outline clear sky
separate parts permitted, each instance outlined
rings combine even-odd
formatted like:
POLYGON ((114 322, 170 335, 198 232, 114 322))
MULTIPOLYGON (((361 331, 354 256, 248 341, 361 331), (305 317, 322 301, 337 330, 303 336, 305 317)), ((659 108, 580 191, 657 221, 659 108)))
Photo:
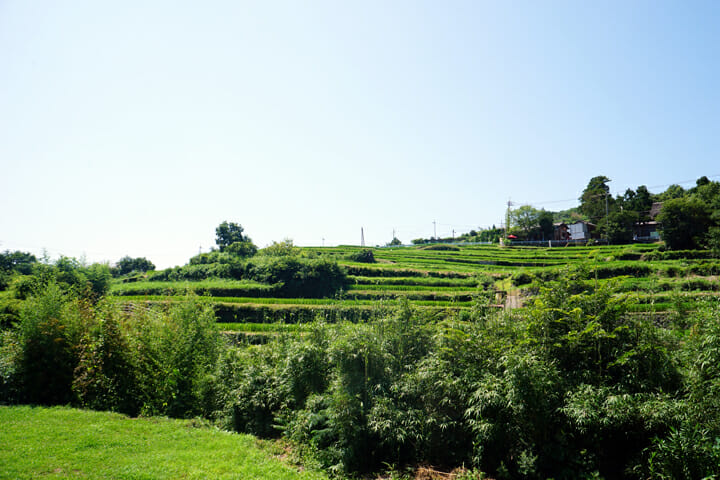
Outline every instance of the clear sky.
POLYGON ((214 245, 215 227, 224 220, 239 222, 259 247, 290 237, 299 245, 359 244, 361 226, 368 245, 389 243, 394 228, 402 242, 433 235, 444 236, 501 223, 507 200, 555 211, 572 207, 592 176, 608 175, 613 194, 645 184, 655 193, 676 182, 690 187, 699 176, 720 177, 720 1, 365 1, 126 1, 62 0, 42 2, 0 0, 0 250, 19 250, 113 262, 125 255, 149 257, 159 268, 184 264, 191 256, 214 245))

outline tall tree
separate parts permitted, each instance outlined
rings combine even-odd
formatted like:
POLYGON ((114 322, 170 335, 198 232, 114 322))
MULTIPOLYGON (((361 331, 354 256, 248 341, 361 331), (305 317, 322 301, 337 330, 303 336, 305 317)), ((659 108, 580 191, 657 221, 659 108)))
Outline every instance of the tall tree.
POLYGON ((579 211, 592 222, 596 223, 606 217, 607 211, 614 207, 615 200, 610 195, 610 190, 608 184, 611 180, 605 176, 596 176, 591 179, 579 199, 580 203, 579 211))
POLYGON ((553 222, 553 213, 542 209, 538 217, 538 224, 543 236, 543 240, 548 240, 553 238, 554 229, 553 222))
POLYGON ((248 239, 243 234, 244 228, 238 223, 223 221, 216 229, 216 243, 220 250, 223 251, 229 246, 236 242, 243 242, 248 239))
POLYGON ((619 244, 630 243, 633 238, 633 224, 638 220, 638 213, 634 211, 625 209, 621 211, 617 211, 610 213, 608 217, 599 223, 604 235, 611 244, 619 244))
POLYGON ((705 238, 712 223, 710 209, 701 199, 694 197, 675 198, 665 201, 662 210, 658 216, 658 221, 662 223, 662 237, 669 248, 677 250, 698 248, 704 245, 705 238))
POLYGON ((544 210, 539 210, 529 205, 524 205, 512 211, 511 212, 511 223, 515 225, 516 231, 522 238, 529 239, 534 238, 541 239, 552 238, 553 228, 553 214, 544 210))
POLYGON ((665 192, 658 195, 658 201, 664 201, 677 198, 681 198, 685 196, 686 192, 684 188, 677 184, 673 184, 668 187, 665 192))
POLYGON ((529 205, 523 205, 516 209, 511 211, 510 215, 511 219, 511 224, 515 225, 520 230, 516 232, 523 238, 527 239, 538 226, 538 222, 540 211, 529 205))

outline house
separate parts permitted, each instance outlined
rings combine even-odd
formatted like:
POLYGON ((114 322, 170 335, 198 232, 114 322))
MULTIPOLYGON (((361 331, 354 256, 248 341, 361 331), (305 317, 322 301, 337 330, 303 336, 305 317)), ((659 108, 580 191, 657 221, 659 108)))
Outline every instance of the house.
POLYGON ((576 222, 569 225, 569 231, 571 239, 575 241, 580 240, 589 240, 595 238, 599 238, 597 231, 597 226, 589 222, 580 220, 576 222))
POLYGON ((553 240, 558 241, 566 241, 570 239, 570 235, 567 223, 562 222, 558 222, 553 224, 553 240))
POLYGON ((646 242, 660 241, 660 229, 661 225, 655 219, 662 209, 663 202, 654 202, 649 212, 649 220, 636 222, 633 225, 633 238, 635 241, 646 242))

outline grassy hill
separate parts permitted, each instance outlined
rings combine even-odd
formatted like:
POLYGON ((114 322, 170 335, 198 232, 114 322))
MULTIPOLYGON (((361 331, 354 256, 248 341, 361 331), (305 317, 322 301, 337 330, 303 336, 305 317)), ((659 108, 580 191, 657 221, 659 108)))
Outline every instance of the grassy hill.
POLYGON ((492 245, 392 247, 372 249, 373 263, 353 261, 363 249, 351 246, 297 249, 305 255, 334 260, 347 271, 348 282, 345 288, 330 298, 304 298, 283 296, 277 286, 252 281, 214 278, 196 281, 153 281, 153 277, 114 282, 110 292, 121 301, 134 304, 179 301, 189 292, 193 292, 215 306, 219 321, 227 324, 224 329, 257 332, 257 328, 243 326, 255 324, 280 324, 309 322, 319 316, 327 321, 347 320, 362 321, 376 317, 407 301, 415 308, 441 316, 463 315, 479 302, 500 307, 516 308, 531 301, 534 295, 550 281, 565 280, 572 282, 576 291, 589 290, 608 284, 620 294, 633 294, 636 299, 635 311, 659 314, 677 309, 691 309, 695 300, 719 293, 717 276, 720 272, 720 262, 705 251, 676 252, 666 251, 659 244, 550 248, 526 247, 500 247, 492 245))

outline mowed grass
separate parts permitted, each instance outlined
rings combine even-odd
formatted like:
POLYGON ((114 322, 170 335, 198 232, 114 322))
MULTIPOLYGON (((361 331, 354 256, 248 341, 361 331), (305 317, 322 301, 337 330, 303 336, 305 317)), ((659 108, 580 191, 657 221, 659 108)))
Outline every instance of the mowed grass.
POLYGON ((307 480, 326 479, 326 475, 313 471, 301 471, 274 458, 272 454, 259 447, 253 436, 236 434, 196 425, 191 421, 173 420, 161 418, 129 418, 118 414, 80 410, 63 407, 48 408, 22 406, 18 407, 0 407, 0 479, 66 478, 148 480, 153 479, 228 479, 307 480))

